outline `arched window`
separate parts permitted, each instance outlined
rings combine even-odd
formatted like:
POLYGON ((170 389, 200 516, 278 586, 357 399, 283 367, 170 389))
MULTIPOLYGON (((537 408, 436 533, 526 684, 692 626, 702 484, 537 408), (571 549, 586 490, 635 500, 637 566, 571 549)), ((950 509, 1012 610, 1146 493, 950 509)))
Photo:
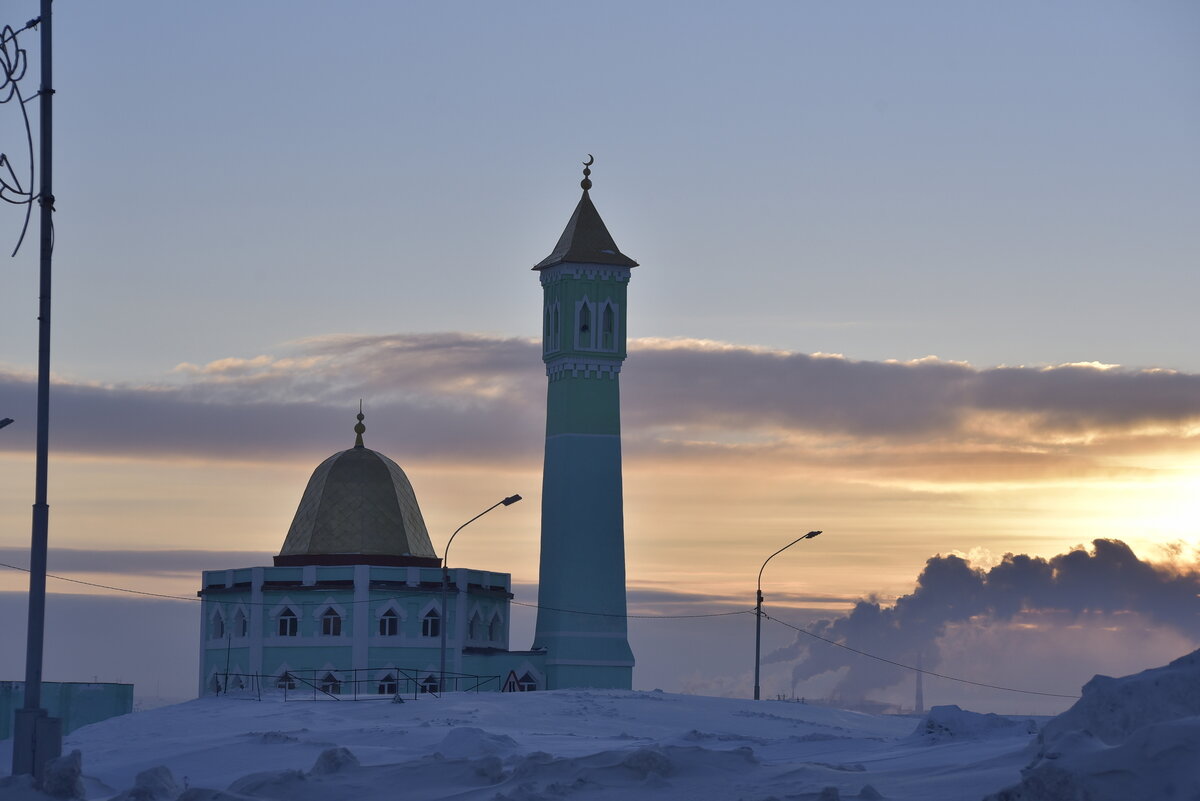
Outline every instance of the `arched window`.
POLYGON ((422 636, 427 637, 439 637, 441 630, 440 628, 441 624, 440 617, 436 609, 431 609, 425 615, 422 620, 422 636))
POLYGON ((590 306, 585 300, 581 305, 579 311, 579 322, 580 342, 583 344, 590 342, 591 320, 591 313, 590 306))
POLYGON ((295 613, 289 608, 285 608, 278 617, 278 635, 282 637, 295 637, 298 633, 298 622, 295 613))
POLYGON ((489 623, 488 630, 488 639, 496 643, 502 639, 502 623, 499 615, 494 613, 489 623))
POLYGON ((323 692, 336 695, 341 693, 342 689, 340 680, 329 671, 320 680, 318 687, 323 692))
POLYGON ((398 632, 398 616, 394 609, 387 609, 379 619, 379 632, 380 636, 397 636, 398 632))
POLYGON ((438 693, 440 690, 440 686, 437 678, 433 674, 428 674, 419 681, 419 689, 421 693, 438 693))
POLYGON ((245 613, 239 609, 235 614, 233 621, 233 635, 239 637, 243 637, 247 636, 248 628, 248 623, 245 613))
POLYGON ((528 672, 526 672, 517 680, 518 690, 522 692, 535 691, 537 690, 537 680, 528 672))
POLYGON ((222 639, 225 635, 225 627, 223 615, 218 611, 213 617, 210 631, 212 639, 222 639))
POLYGON ((323 636, 341 636, 342 626, 342 620, 340 616, 334 609, 330 607, 323 612, 321 617, 322 633, 323 636))
POLYGON ((561 334, 560 313, 558 304, 556 300, 553 308, 552 325, 552 337, 553 345, 552 350, 558 350, 561 334))
POLYGON ((378 688, 378 694, 383 695, 395 695, 398 690, 398 683, 394 673, 387 673, 380 681, 378 688))
POLYGON ((615 312, 611 303, 606 303, 604 307, 601 326, 602 332, 602 349, 610 351, 615 350, 615 312))
POLYGON ((473 640, 478 639, 482 636, 483 625, 482 624, 482 618, 477 610, 471 616, 468 623, 468 638, 473 640))
POLYGON ((286 671, 279 676, 276 682, 276 688, 283 689, 292 690, 296 689, 296 682, 293 675, 286 671))

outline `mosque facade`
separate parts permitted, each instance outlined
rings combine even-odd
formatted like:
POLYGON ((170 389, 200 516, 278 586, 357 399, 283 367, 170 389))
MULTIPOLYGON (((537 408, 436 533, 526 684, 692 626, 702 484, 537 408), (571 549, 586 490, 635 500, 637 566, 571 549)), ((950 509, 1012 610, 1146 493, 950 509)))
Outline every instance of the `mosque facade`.
POLYGON ((201 590, 200 694, 269 688, 340 696, 385 695, 464 690, 520 691, 577 687, 631 688, 634 659, 627 638, 620 421, 619 374, 626 355, 626 290, 634 261, 620 252, 590 199, 590 170, 585 165, 582 197, 550 256, 535 265, 543 290, 543 356, 548 382, 537 622, 533 646, 528 650, 510 650, 511 575, 501 572, 444 566, 433 545, 409 478, 396 462, 364 445, 365 428, 360 410, 354 447, 331 455, 313 472, 274 565, 203 571, 201 590))

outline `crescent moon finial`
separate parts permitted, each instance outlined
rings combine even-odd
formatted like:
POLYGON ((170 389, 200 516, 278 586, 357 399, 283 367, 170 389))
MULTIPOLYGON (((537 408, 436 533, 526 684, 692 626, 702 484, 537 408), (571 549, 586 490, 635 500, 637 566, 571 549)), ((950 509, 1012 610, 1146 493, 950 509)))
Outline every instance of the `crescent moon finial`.
POLYGON ((591 173, 590 167, 594 162, 594 156, 589 153, 587 161, 583 162, 584 167, 583 172, 584 177, 581 183, 581 187, 585 192, 591 188, 592 183, 589 177, 591 173))

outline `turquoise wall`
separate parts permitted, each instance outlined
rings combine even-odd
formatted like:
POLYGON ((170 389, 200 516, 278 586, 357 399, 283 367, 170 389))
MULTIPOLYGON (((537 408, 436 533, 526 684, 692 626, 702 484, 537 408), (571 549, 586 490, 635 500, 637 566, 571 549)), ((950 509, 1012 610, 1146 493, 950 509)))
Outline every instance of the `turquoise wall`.
POLYGON ((546 439, 543 484, 538 610, 534 649, 545 649, 548 687, 631 687, 633 658, 627 639, 619 375, 626 352, 627 288, 630 272, 628 268, 586 264, 560 264, 542 271, 544 340, 543 354, 548 376, 546 439))
MULTIPOLYGON (((133 684, 102 683, 42 682, 42 706, 53 717, 60 717, 63 721, 63 732, 67 733, 86 725, 132 712, 133 706, 133 684)), ((24 704, 24 682, 6 681, 0 683, 0 741, 11 737, 14 711, 24 704)))

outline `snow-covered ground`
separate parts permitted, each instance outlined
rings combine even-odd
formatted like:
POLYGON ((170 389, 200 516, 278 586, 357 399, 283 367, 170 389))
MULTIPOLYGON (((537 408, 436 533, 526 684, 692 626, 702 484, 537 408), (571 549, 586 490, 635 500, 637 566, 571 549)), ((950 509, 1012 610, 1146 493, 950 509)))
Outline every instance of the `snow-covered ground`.
MULTIPOLYGON (((405 701, 298 701, 207 698, 124 716, 80 729, 68 736, 64 750, 81 750, 87 799, 106 799, 134 787, 138 773, 164 765, 180 788, 223 790, 235 797, 289 799, 487 799, 491 801, 529 801, 559 798, 733 800, 868 798, 959 801, 1016 783, 1033 735, 1027 722, 997 726, 995 718, 953 712, 932 732, 919 718, 872 715, 798 703, 717 698, 650 692, 569 690, 522 694, 460 694, 405 701), (344 747, 352 756, 329 751, 344 747)), ((175 798, 165 792, 132 794, 122 799, 175 798)), ((188 792, 187 801, 228 797, 188 792)), ((20 791, 14 784, 6 790, 14 800, 20 791)), ((5 761, 10 748, 0 743, 5 761)))
MULTIPOLYGON (((1047 722, 972 713, 953 707, 936 707, 924 718, 876 715, 783 701, 756 701, 650 692, 571 690, 517 694, 484 693, 412 698, 401 704, 383 700, 360 701, 206 698, 111 719, 71 733, 64 747, 82 753, 82 781, 68 769, 58 771, 68 793, 74 785, 89 801, 229 801, 264 798, 297 801, 397 799, 514 801, 665 799, 695 801, 828 801, 877 798, 914 801, 1117 801, 1200 798, 1200 651, 1165 666, 1121 679, 1095 677, 1072 709, 1047 722)), ((0 800, 23 801, 46 798, 28 788, 28 777, 0 778, 0 800)), ((7 774, 12 743, 0 743, 0 773, 7 774)))

